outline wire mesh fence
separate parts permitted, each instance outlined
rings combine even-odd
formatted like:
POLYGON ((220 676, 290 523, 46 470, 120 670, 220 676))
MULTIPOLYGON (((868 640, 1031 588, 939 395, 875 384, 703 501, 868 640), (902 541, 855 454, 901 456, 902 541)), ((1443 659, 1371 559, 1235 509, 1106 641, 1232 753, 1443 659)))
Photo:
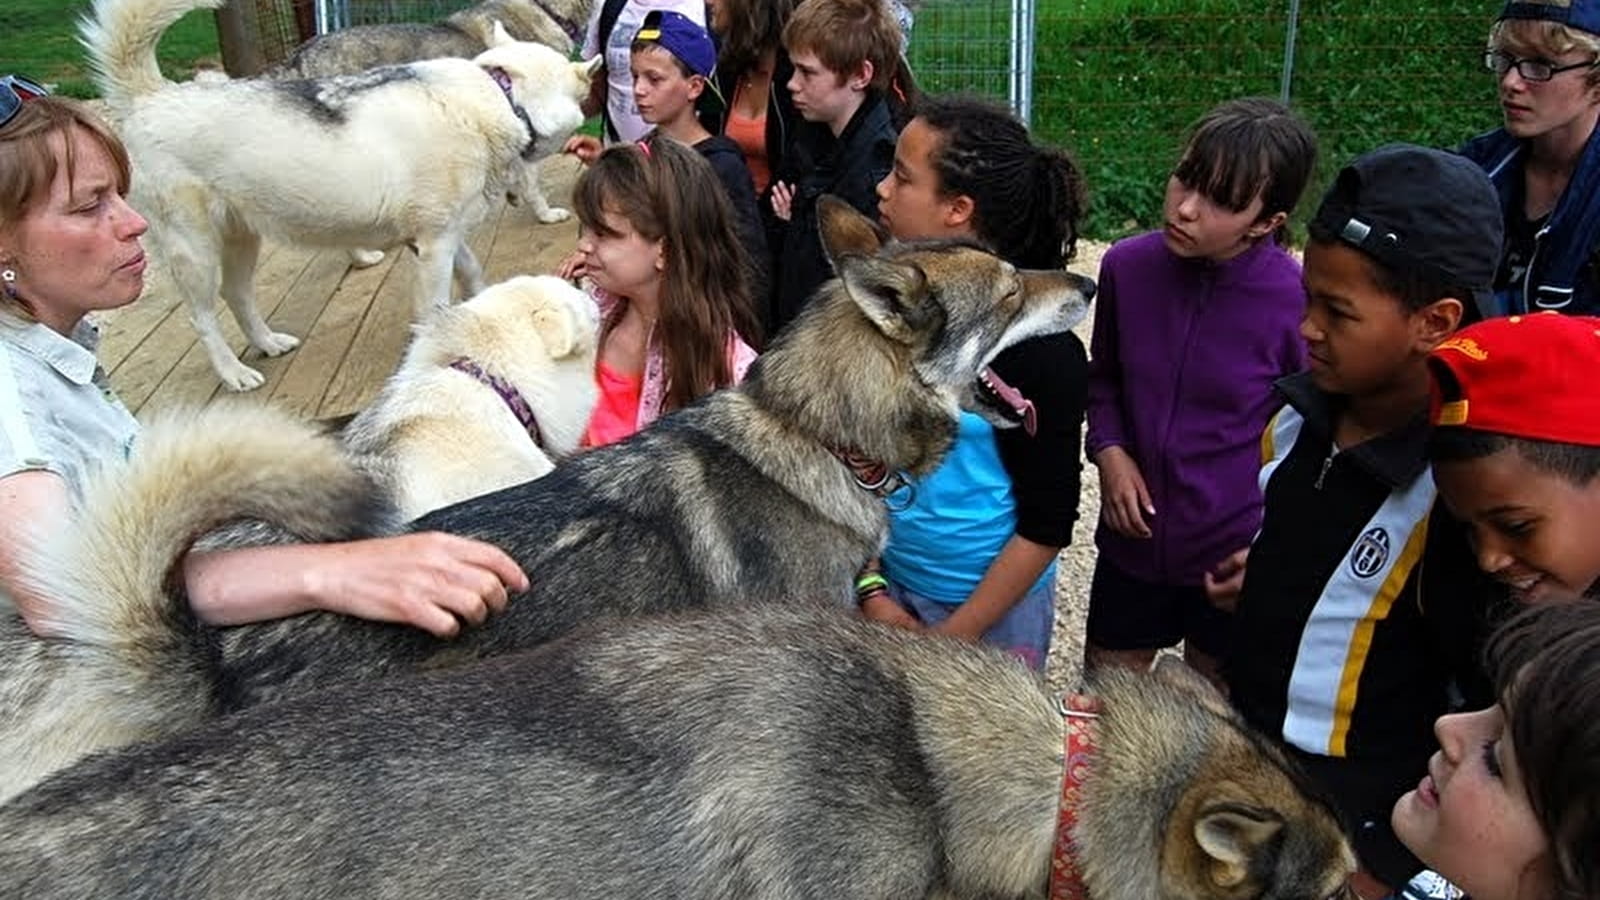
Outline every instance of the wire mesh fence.
MULTIPOLYGON (((1249 4, 1231 0, 923 0, 917 11, 908 57, 924 90, 969 90, 1008 99, 1025 112, 1040 139, 1069 149, 1082 167, 1093 195, 1086 233, 1111 238, 1151 226, 1159 215, 1161 190, 1188 126, 1218 101, 1246 95, 1278 96, 1286 86, 1289 102, 1317 129, 1322 149, 1317 179, 1308 192, 1307 208, 1331 172, 1360 152, 1394 140, 1449 147, 1497 124, 1493 79, 1482 69, 1481 54, 1496 6, 1477 0, 1416 0, 1402 7, 1363 0, 1281 0, 1249 4), (1286 48, 1293 37, 1293 71, 1286 66, 1286 48)), ((290 8, 320 2, 329 21, 348 25, 436 20, 468 4, 463 0, 252 0, 260 7, 290 8)))

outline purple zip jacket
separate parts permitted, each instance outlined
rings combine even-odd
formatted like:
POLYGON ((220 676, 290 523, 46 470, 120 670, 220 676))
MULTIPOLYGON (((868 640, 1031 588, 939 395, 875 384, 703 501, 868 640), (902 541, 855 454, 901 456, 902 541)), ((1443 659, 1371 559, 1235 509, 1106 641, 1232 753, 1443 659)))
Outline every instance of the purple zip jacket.
POLYGON ((1261 460, 1260 439, 1271 416, 1281 404, 1271 388, 1274 380, 1305 368, 1305 347, 1297 329, 1305 308, 1300 265, 1269 238, 1224 263, 1179 258, 1168 250, 1159 231, 1120 241, 1105 256, 1100 270, 1089 371, 1088 431, 1085 451, 1090 459, 1107 446, 1120 445, 1137 461, 1155 507, 1151 539, 1126 538, 1100 525, 1095 539, 1103 561, 1144 582, 1175 586, 1199 586, 1204 573, 1252 540, 1261 522, 1262 498, 1257 481, 1261 460))

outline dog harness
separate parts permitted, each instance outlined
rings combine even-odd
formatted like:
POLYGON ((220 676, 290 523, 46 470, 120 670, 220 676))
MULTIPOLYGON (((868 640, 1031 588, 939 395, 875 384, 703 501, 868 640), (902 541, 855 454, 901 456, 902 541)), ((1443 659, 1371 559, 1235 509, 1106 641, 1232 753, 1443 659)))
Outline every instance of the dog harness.
POLYGON ((1059 699, 1058 708, 1065 720, 1062 788, 1055 845, 1052 857, 1048 894, 1049 900, 1087 900, 1088 894, 1077 859, 1077 847, 1073 833, 1077 823, 1077 811, 1081 802, 1082 787, 1087 776, 1094 751, 1094 726, 1100 712, 1100 704, 1096 699, 1082 694, 1065 694, 1059 699))
POLYGON ((535 158, 538 133, 524 107, 514 99, 512 81, 508 73, 502 67, 488 67, 483 69, 501 90, 510 104, 513 111, 527 128, 529 136, 527 143, 520 153, 522 159, 531 161, 535 158))
POLYGON ((574 44, 581 47, 585 34, 586 22, 566 17, 559 14, 547 3, 533 0, 533 5, 544 13, 561 29, 574 44))
POLYGON ((532 440, 536 447, 543 449, 544 445, 541 432, 535 415, 530 405, 517 389, 504 379, 489 373, 467 358, 462 357, 451 361, 449 367, 469 375, 494 390, 499 396, 532 440))

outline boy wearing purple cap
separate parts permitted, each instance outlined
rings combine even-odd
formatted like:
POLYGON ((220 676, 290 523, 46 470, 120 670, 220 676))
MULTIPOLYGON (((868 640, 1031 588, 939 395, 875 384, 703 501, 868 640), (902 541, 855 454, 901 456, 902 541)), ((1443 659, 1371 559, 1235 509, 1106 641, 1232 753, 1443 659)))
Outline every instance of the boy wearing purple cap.
POLYGON ((1490 174, 1498 192, 1507 236, 1495 282, 1494 304, 1484 313, 1494 315, 1553 309, 1566 313, 1592 315, 1600 311, 1600 271, 1594 256, 1600 238, 1600 68, 1600 0, 1512 0, 1506 4, 1491 32, 1484 63, 1497 77, 1504 127, 1469 141, 1461 151, 1490 174))

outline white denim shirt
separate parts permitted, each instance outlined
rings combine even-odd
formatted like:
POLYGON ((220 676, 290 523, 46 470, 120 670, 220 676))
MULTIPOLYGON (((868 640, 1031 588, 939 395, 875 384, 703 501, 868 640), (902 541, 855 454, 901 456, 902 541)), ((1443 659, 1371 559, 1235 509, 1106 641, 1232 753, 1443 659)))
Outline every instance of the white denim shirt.
POLYGON ((81 502, 90 475, 104 462, 124 460, 130 452, 140 425, 110 390, 108 378, 95 357, 99 331, 86 319, 78 324, 70 339, 43 325, 0 313, 0 479, 22 471, 41 470, 54 473, 65 479, 75 505, 81 502))

